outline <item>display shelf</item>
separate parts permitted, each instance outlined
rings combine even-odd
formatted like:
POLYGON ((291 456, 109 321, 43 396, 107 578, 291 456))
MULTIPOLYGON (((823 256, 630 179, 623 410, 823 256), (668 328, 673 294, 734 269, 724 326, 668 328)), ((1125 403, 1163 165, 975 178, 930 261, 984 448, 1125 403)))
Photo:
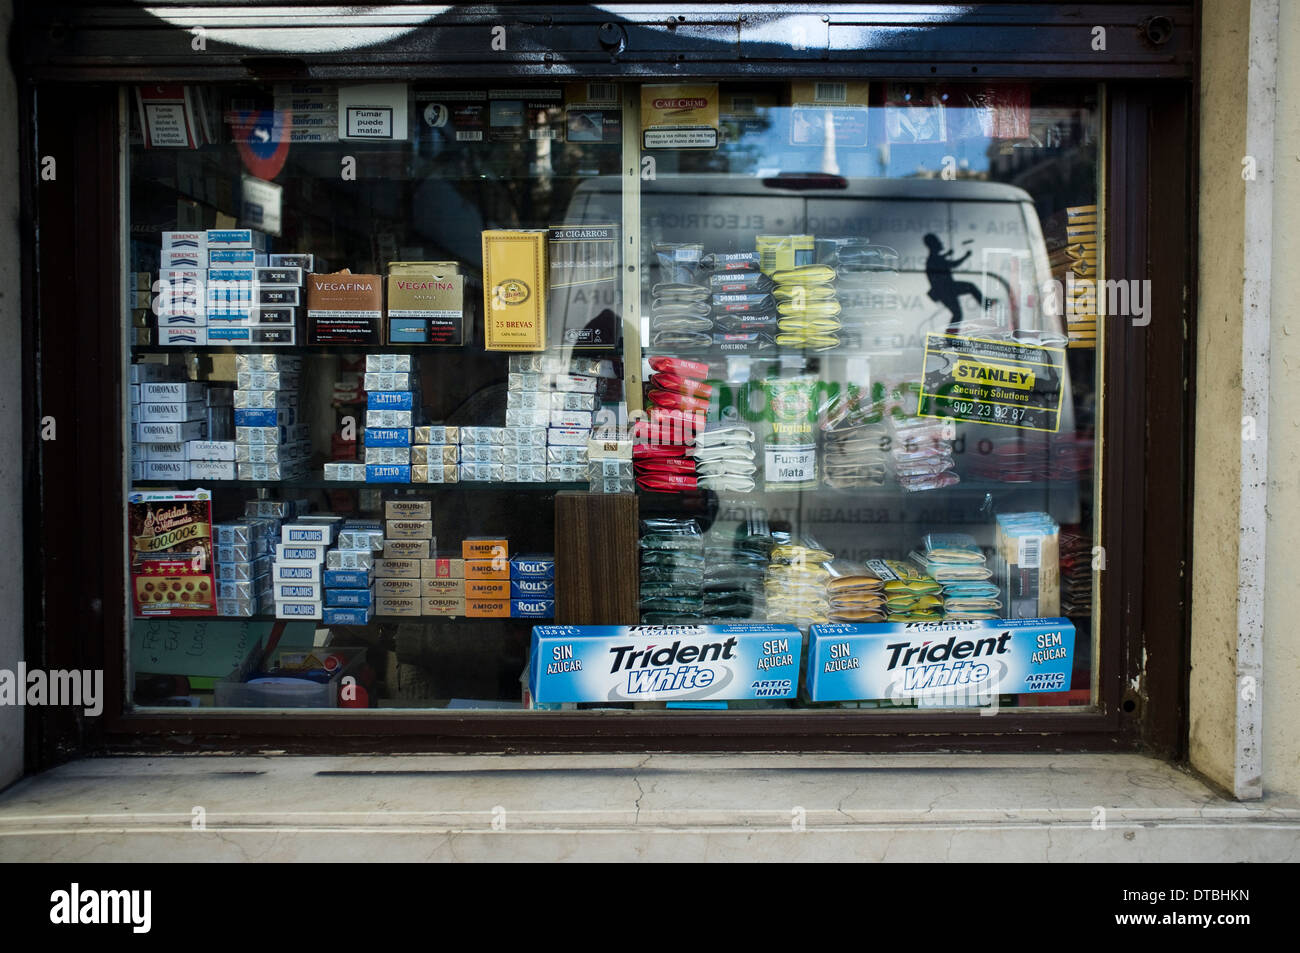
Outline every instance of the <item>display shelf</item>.
POLYGON ((586 481, 569 483, 472 481, 445 483, 382 483, 358 481, 328 481, 318 478, 306 478, 275 481, 235 480, 160 481, 132 481, 130 487, 140 489, 178 489, 182 490, 247 488, 251 489, 342 490, 371 488, 388 489, 426 489, 449 490, 464 488, 469 490, 511 492, 534 490, 553 492, 564 490, 587 490, 590 484, 586 481))

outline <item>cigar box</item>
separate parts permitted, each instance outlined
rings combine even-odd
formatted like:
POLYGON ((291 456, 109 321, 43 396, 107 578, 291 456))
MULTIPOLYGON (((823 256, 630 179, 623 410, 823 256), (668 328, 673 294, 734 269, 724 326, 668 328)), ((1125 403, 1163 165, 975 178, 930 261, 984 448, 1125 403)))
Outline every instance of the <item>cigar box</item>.
POLYGON ((547 230, 487 230, 482 233, 484 306, 484 345, 486 350, 511 351, 540 351, 546 348, 547 246, 547 230))
POLYGON ((387 282, 388 341, 392 343, 409 343, 442 346, 459 346, 464 344, 464 302, 465 280, 455 262, 391 262, 387 282))
POLYGON ((377 275, 355 275, 345 271, 327 275, 311 274, 307 277, 307 292, 308 344, 334 345, 381 344, 380 328, 382 315, 382 279, 377 275))

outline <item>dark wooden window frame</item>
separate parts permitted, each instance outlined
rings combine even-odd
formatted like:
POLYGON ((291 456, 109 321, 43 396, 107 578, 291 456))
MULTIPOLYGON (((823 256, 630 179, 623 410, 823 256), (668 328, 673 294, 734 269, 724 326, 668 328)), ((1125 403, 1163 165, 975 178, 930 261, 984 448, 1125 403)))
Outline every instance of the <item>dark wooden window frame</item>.
MULTIPOLYGON (((70 709, 36 709, 27 717, 28 767, 34 770, 85 752, 142 751, 695 751, 1094 751, 1142 749, 1179 759, 1186 749, 1194 308, 1195 9, 1191 3, 1087 5, 1013 4, 928 36, 933 49, 792 58, 742 43, 739 57, 705 56, 690 45, 665 45, 640 60, 568 55, 582 75, 645 79, 766 74, 1015 78, 1107 80, 1105 131, 1106 274, 1152 281, 1152 318, 1146 328, 1109 318, 1104 363, 1102 579, 1097 708, 1085 712, 1005 710, 992 718, 966 713, 837 711, 725 712, 236 713, 128 712, 125 686, 122 374, 118 106, 120 83, 308 76, 427 77, 449 67, 439 48, 408 37, 399 49, 320 59, 248 58, 218 51, 197 76, 187 58, 140 35, 140 56, 128 61, 102 53, 123 43, 121 23, 109 43, 106 14, 66 23, 27 19, 19 24, 28 58, 20 65, 24 275, 26 656, 29 667, 105 670, 105 715, 91 720, 70 709), (1099 63, 1068 46, 1101 9, 1117 35, 1122 26, 1139 38, 1153 16, 1168 17, 1173 38, 1099 63), (1007 48, 1009 25, 1034 25, 1043 39, 1033 50, 1007 48), (57 421, 57 441, 41 442, 39 422, 48 415, 57 421), (44 156, 56 158, 57 178, 40 179, 44 156)), ((549 23, 536 8, 510 8, 529 31, 572 30, 575 51, 600 24, 557 7, 549 23)), ((521 53, 510 62, 457 63, 455 74, 523 78, 547 75, 543 56, 521 53)), ((465 29, 487 29, 467 14, 465 29)))

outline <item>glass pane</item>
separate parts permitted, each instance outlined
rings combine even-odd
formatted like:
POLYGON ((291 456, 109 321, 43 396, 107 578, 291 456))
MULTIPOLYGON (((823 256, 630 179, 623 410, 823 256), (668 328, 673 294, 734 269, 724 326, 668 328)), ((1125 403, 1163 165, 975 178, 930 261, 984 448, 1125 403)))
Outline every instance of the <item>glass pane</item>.
POLYGON ((1097 373, 1095 313, 1074 281, 1096 279, 1099 109, 1095 86, 799 82, 646 87, 641 98, 647 180, 642 183, 642 328, 649 422, 637 461, 643 531, 642 620, 654 624, 739 620, 795 623, 807 640, 798 701, 750 701, 759 706, 906 708, 1088 706, 1093 657, 1092 578, 1097 373), (702 106, 666 121, 655 104, 719 102, 717 118, 702 106), (720 132, 717 147, 687 148, 714 121, 720 132), (915 621, 948 625, 908 631, 915 621), (1037 626, 1007 620, 1052 619, 1037 626))

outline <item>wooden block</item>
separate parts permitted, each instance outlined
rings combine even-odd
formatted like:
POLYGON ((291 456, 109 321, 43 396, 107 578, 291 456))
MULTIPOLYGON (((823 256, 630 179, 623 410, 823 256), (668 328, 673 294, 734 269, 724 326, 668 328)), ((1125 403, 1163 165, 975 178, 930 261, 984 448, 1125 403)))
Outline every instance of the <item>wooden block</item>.
POLYGON ((556 624, 575 624, 633 625, 639 622, 638 598, 638 500, 634 494, 595 494, 573 491, 559 491, 555 498, 556 624))

